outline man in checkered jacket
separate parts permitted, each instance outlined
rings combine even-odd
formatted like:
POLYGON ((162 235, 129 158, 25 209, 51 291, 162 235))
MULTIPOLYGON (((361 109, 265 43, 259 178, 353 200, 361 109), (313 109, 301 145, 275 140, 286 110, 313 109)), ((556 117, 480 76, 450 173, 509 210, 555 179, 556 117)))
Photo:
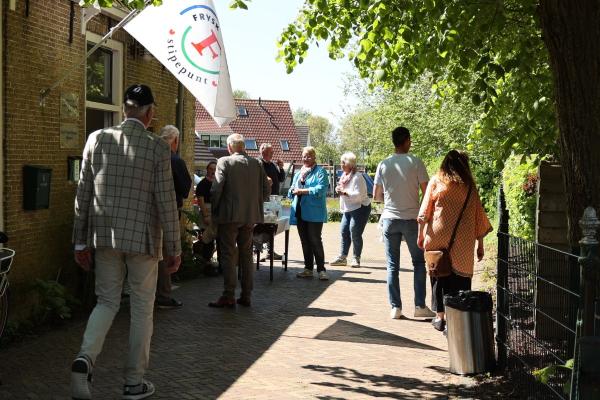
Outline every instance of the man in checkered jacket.
POLYGON ((179 222, 171 166, 171 151, 166 141, 146 130, 154 115, 154 100, 150 87, 143 85, 133 85, 125 92, 123 109, 126 119, 121 125, 97 131, 90 135, 84 148, 82 167, 75 203, 75 215, 73 235, 76 262, 86 271, 95 270, 97 303, 90 316, 79 354, 72 365, 71 386, 73 399, 90 399, 91 372, 96 359, 102 348, 105 337, 119 308, 123 283, 127 268, 127 278, 131 291, 131 322, 129 342, 129 353, 125 368, 125 384, 122 399, 142 399, 152 395, 155 390, 151 383, 143 379, 148 364, 150 344, 153 328, 153 310, 157 281, 158 261, 163 258, 171 272, 178 271, 181 249, 179 222))

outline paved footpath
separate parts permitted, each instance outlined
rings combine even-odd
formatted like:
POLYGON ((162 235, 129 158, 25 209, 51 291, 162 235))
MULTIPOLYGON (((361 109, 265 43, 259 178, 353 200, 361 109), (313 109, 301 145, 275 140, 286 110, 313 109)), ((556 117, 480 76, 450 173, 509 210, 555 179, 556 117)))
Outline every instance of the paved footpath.
MULTIPOLYGON (((208 308, 207 303, 221 295, 222 277, 203 278, 182 282, 174 294, 186 304, 180 310, 158 310, 155 314, 155 328, 151 353, 151 367, 146 377, 158 387, 154 399, 356 399, 379 398, 410 399, 469 399, 473 383, 471 379, 448 374, 447 340, 426 321, 412 319, 413 299, 411 266, 407 248, 403 244, 401 281, 405 318, 396 321, 389 318, 386 284, 385 256, 375 223, 368 225, 364 235, 365 245, 361 269, 330 267, 330 281, 302 280, 294 276, 302 266, 301 248, 295 227, 290 233, 290 268, 286 273, 277 263, 273 282, 269 282, 268 268, 264 267, 256 274, 253 307, 225 310, 208 308)), ((67 399, 69 394, 69 367, 80 343, 86 321, 77 321, 36 338, 28 339, 0 351, 0 399, 67 399)), ((125 306, 116 318, 94 372, 94 399, 119 399, 122 387, 121 372, 127 346, 128 310, 125 306)), ((323 233, 327 261, 337 256, 339 245, 339 224, 328 223, 323 233)), ((276 239, 276 251, 283 249, 283 234, 276 239)))

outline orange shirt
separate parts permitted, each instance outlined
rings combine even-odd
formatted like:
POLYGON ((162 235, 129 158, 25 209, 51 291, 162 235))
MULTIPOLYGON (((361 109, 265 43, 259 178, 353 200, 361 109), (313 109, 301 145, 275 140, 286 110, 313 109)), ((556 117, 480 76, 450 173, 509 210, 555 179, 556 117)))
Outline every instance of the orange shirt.
MULTIPOLYGON (((425 250, 439 250, 448 247, 454 227, 458 219, 468 192, 468 186, 464 184, 453 183, 445 184, 436 176, 430 180, 419 211, 419 221, 426 224, 424 246, 425 250)), ((477 238, 483 237, 493 229, 482 205, 477 190, 473 188, 469 200, 457 229, 454 243, 450 253, 454 272, 459 276, 472 277, 474 268, 474 252, 477 238)))

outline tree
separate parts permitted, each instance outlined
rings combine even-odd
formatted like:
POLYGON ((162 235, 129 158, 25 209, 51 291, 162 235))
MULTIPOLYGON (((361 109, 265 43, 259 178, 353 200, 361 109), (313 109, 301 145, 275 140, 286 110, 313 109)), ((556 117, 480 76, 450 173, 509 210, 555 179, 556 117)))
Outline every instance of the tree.
MULTIPOLYGON (((501 146, 504 159, 510 152, 543 154, 556 152, 558 138, 560 160, 563 165, 567 190, 570 243, 575 249, 580 235, 577 223, 585 206, 600 207, 600 157, 600 47, 600 1, 584 0, 575 3, 558 0, 517 0, 465 2, 461 0, 407 0, 392 2, 381 0, 307 0, 295 20, 281 35, 279 56, 290 72, 306 58, 311 43, 327 41, 330 57, 334 59, 346 57, 352 61, 362 77, 386 87, 402 87, 428 71, 435 80, 434 90, 442 98, 466 95, 485 109, 476 132, 483 137, 489 134, 504 137, 501 146), (510 125, 500 126, 500 121, 510 121, 510 125)), ((236 0, 233 5, 239 7, 243 0, 236 0)))
POLYGON ((327 118, 321 116, 309 115, 306 121, 308 128, 311 146, 315 147, 317 154, 317 162, 327 164, 331 161, 337 163, 339 156, 339 151, 337 147, 337 142, 334 133, 334 128, 327 118))
POLYGON ((244 90, 238 89, 237 89, 233 91, 233 97, 236 99, 250 99, 250 96, 248 92, 244 90))
POLYGON ((297 125, 307 125, 308 123, 308 119, 311 115, 310 111, 304 108, 300 107, 293 112, 293 116, 294 124, 297 125))

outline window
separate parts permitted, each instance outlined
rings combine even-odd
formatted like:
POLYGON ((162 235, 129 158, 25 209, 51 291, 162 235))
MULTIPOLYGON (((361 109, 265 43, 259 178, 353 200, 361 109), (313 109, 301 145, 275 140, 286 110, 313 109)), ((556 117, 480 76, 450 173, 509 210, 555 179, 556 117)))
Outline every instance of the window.
POLYGON ((256 150, 258 149, 256 140, 254 139, 245 139, 245 146, 247 150, 256 150))
POLYGON ((282 151, 290 151, 289 145, 289 141, 287 140, 281 140, 280 143, 282 151))
POLYGON ((210 143, 210 135, 203 135, 205 134, 201 135, 201 140, 204 145, 208 147, 210 143))
POLYGON ((226 139, 227 141, 227 135, 213 134, 201 134, 200 137, 203 144, 208 147, 215 148, 227 148, 226 139))
POLYGON ((209 147, 217 148, 221 147, 221 143, 220 136, 212 135, 211 135, 210 139, 210 143, 209 147))
MULTIPOLYGON (((86 59, 86 89, 85 130, 87 134, 103 128, 116 125, 121 119, 123 69, 123 44, 113 40, 109 40, 86 59)), ((86 38, 88 51, 102 39, 99 35, 87 31, 86 38)))
POLYGON ((238 116, 242 116, 244 117, 248 116, 248 112, 245 106, 237 106, 237 112, 238 116))

